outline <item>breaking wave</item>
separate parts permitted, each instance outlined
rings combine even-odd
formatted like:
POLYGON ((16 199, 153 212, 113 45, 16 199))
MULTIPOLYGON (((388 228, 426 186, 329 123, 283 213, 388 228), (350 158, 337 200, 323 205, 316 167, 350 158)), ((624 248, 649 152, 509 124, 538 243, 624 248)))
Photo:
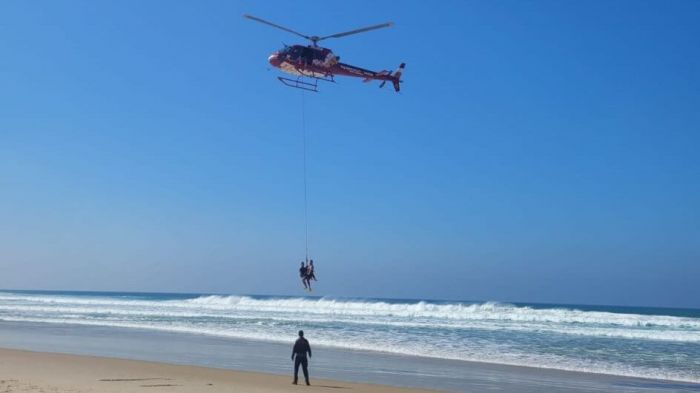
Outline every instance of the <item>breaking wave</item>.
POLYGON ((473 321, 480 320, 522 322, 571 323, 637 327, 653 327, 658 326, 700 330, 700 319, 667 316, 613 313, 560 308, 540 309, 495 302, 468 304, 462 303, 438 304, 421 301, 413 303, 391 303, 380 301, 360 301, 325 299, 310 300, 303 298, 275 299, 259 299, 243 296, 223 296, 211 295, 185 300, 185 303, 215 310, 246 311, 253 310, 264 310, 274 312, 301 312, 319 315, 382 317, 391 317, 411 319, 433 319, 455 321, 473 321))

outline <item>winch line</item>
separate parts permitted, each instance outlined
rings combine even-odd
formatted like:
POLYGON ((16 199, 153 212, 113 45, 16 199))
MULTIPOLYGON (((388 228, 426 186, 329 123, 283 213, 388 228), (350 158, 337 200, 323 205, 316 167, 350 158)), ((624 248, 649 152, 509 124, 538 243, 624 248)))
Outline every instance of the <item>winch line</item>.
POLYGON ((307 153, 306 138, 305 115, 305 101, 304 92, 302 89, 301 94, 301 126, 302 130, 303 152, 303 174, 304 196, 304 214, 305 236, 305 260, 308 264, 309 259, 308 248, 308 209, 307 186, 307 153))

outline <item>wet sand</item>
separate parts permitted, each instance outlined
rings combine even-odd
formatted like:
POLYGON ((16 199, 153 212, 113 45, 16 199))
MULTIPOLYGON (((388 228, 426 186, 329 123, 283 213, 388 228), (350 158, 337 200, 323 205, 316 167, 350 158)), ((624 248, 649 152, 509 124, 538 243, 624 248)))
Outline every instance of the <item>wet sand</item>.
POLYGON ((262 373, 227 370, 221 369, 89 356, 24 351, 7 349, 0 349, 0 392, 90 393, 99 392, 145 393, 170 392, 214 393, 223 392, 297 393, 306 391, 321 392, 351 392, 355 393, 372 392, 383 393, 416 392, 430 392, 425 390, 345 382, 321 379, 312 381, 312 386, 298 385, 291 385, 291 376, 284 376, 262 373))

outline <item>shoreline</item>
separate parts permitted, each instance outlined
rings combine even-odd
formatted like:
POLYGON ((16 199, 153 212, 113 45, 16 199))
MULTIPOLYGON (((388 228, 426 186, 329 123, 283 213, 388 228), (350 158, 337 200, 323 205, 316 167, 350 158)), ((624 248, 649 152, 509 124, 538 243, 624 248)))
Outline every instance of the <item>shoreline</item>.
MULTIPOLYGON (((354 373, 349 380, 385 383, 387 376, 380 376, 370 367, 355 367, 342 357, 365 350, 364 363, 387 368, 394 376, 389 383, 401 386, 426 387, 443 386, 439 380, 427 385, 413 377, 422 375, 425 364, 448 363, 451 369, 461 372, 466 368, 487 369, 484 363, 495 366, 533 367, 532 373, 551 375, 543 369, 684 383, 700 384, 700 311, 676 311, 666 314, 655 308, 633 310, 616 306, 594 307, 552 307, 540 305, 522 306, 489 302, 477 304, 379 299, 334 299, 299 297, 157 293, 22 290, 17 292, 0 292, 0 317, 6 324, 0 328, 11 335, 9 339, 0 338, 0 346, 41 351, 57 349, 51 341, 36 346, 30 335, 24 335, 19 346, 11 337, 29 325, 38 335, 50 334, 68 347, 58 352, 106 356, 119 355, 126 358, 239 368, 230 362, 229 352, 202 348, 199 344, 218 341, 230 350, 237 351, 234 342, 254 356, 259 349, 294 342, 298 328, 309 331, 314 347, 325 346, 333 358, 318 363, 329 368, 345 363, 354 373), (142 351, 143 337, 170 337, 169 342, 183 349, 174 335, 181 337, 210 337, 187 341, 192 345, 185 350, 199 353, 199 358, 182 353, 165 356, 154 350, 142 351), (68 330, 72 330, 135 338, 119 348, 104 342, 99 345, 81 345, 82 334, 69 333, 77 341, 69 343, 54 332, 68 330), (248 340, 260 343, 253 345, 242 343, 248 340), (401 366, 412 363, 408 369, 401 366)), ((250 371, 281 372, 278 360, 271 356, 254 362, 246 361, 241 365, 250 371)), ((516 368, 512 373, 524 375, 525 371, 516 368)), ((288 350, 278 348, 277 357, 288 350)), ((339 375, 325 374, 332 379, 339 375)))
POLYGON ((265 393, 282 392, 297 392, 301 389, 311 389, 324 391, 351 390, 359 393, 368 392, 391 393, 426 393, 438 391, 341 381, 329 379, 311 379, 312 386, 290 384, 292 377, 265 373, 137 360, 46 352, 40 352, 0 348, 0 391, 7 392, 27 391, 32 392, 78 393, 87 392, 123 392, 128 393, 162 391, 204 392, 211 393, 236 391, 252 391, 265 393))
MULTIPOLYGON (((507 365, 434 359, 360 351, 317 347, 310 366, 312 384, 321 379, 331 381, 353 381, 348 383, 394 386, 398 389, 409 388, 469 393, 495 389, 504 392, 594 392, 605 391, 628 392, 700 392, 700 384, 628 377, 507 365)), ((35 323, 7 323, 0 324, 0 347, 12 350, 131 360, 177 365, 249 372, 282 378, 282 385, 291 384, 292 363, 289 359, 291 345, 221 338, 181 333, 171 333, 142 330, 35 323)))
MULTIPOLYGON (((339 348, 316 343, 313 348, 319 348, 331 352, 339 352, 361 354, 372 356, 416 359, 418 361, 455 363, 464 364, 466 368, 486 368, 511 373, 521 370, 528 374, 545 374, 570 376, 579 375, 602 380, 607 379, 626 379, 647 382, 654 384, 685 385, 695 387, 700 393, 700 382, 672 378, 664 379, 656 377, 631 375, 593 371, 500 362, 494 362, 483 360, 445 358, 356 348, 339 348)), ((156 337, 162 336, 185 337, 198 337, 202 339, 222 340, 234 343, 247 343, 253 346, 275 346, 285 348, 292 345, 292 341, 285 343, 273 341, 221 336, 189 332, 176 332, 165 330, 143 328, 121 327, 110 327, 98 325, 88 325, 67 323, 63 324, 57 324, 38 322, 16 322, 8 321, 6 325, 16 324, 21 325, 27 324, 59 329, 63 327, 85 329, 101 329, 118 331, 123 330, 131 333, 149 335, 156 337)), ((108 354, 89 352, 83 355, 110 358, 143 360, 160 363, 173 364, 198 365, 193 363, 184 363, 176 361, 170 363, 159 358, 151 358, 141 359, 128 356, 121 357, 108 354)), ((82 355, 73 351, 54 351, 41 348, 23 346, 19 347, 5 346, 0 339, 0 349, 13 349, 44 353, 58 353, 82 355)), ((269 371, 261 371, 259 366, 246 371, 267 373, 269 371)), ((213 366, 213 368, 229 369, 230 368, 213 366)), ((273 371, 273 375, 282 375, 273 371)))

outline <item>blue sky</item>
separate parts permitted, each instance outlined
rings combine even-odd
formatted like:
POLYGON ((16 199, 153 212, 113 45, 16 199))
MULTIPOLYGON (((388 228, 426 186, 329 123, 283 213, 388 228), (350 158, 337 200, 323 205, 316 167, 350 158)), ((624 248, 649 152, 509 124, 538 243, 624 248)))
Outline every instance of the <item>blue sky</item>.
POLYGON ((302 93, 280 85, 265 59, 282 44, 300 43, 295 36, 240 18, 247 12, 309 34, 324 35, 391 20, 394 28, 323 42, 349 63, 381 71, 407 63, 402 94, 346 78, 304 97, 308 139, 309 247, 318 267, 318 295, 685 306, 700 307, 700 98, 700 3, 693 1, 562 2, 558 1, 328 2, 133 1, 113 2, 40 2, 4 1, 0 11, 0 288, 168 291, 278 294, 301 294, 295 271, 304 251, 301 117, 302 93))

